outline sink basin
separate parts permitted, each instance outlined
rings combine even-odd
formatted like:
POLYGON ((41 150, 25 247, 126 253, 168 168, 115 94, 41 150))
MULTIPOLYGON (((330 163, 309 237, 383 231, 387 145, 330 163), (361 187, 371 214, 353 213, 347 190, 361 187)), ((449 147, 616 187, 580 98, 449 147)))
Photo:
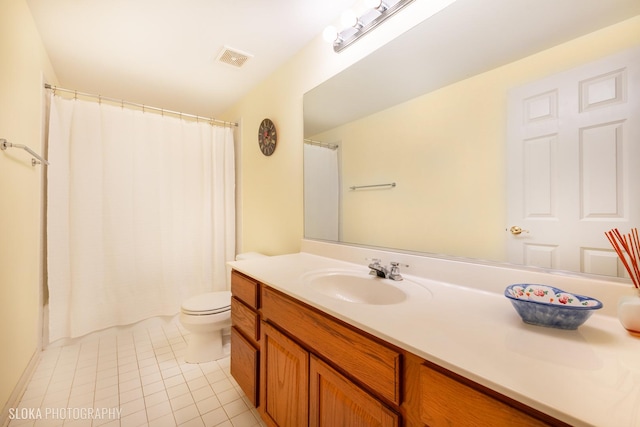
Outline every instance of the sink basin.
POLYGON ((403 281, 395 282, 391 280, 368 275, 362 272, 342 271, 323 271, 305 275, 304 279, 313 290, 324 295, 335 299, 354 303, 378 305, 383 305, 396 304, 404 301, 407 297, 406 293, 398 287, 403 281))

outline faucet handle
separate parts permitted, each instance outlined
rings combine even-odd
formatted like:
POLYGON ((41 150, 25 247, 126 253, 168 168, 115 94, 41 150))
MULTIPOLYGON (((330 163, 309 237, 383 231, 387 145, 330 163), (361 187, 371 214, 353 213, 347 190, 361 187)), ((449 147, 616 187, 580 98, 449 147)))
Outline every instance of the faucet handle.
POLYGON ((381 259, 377 258, 365 258, 365 260, 370 261, 372 265, 380 265, 381 261, 381 259))
POLYGON ((390 279, 398 281, 403 280, 403 279, 400 273, 399 268, 401 266, 405 267, 409 267, 409 265, 400 263, 398 262, 390 262, 391 268, 388 277, 390 279))
POLYGON ((410 267, 408 266, 410 265, 397 262, 390 262, 390 265, 393 267, 401 267, 399 266, 406 267, 410 267))

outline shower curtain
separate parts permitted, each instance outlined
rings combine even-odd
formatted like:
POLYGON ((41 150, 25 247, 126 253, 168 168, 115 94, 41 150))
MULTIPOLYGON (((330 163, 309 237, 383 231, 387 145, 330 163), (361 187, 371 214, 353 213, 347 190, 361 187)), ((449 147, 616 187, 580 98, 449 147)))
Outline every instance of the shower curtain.
POLYGON ((304 217, 305 237, 310 238, 336 241, 340 240, 340 191, 339 150, 305 143, 304 148, 304 217))
POLYGON ((49 129, 47 203, 47 263, 49 298, 49 338, 51 342, 64 337, 72 338, 112 326, 130 324, 153 316, 177 314, 184 298, 203 292, 227 289, 227 261, 233 259, 235 248, 235 190, 233 140, 232 129, 89 101, 66 99, 52 94, 49 129))

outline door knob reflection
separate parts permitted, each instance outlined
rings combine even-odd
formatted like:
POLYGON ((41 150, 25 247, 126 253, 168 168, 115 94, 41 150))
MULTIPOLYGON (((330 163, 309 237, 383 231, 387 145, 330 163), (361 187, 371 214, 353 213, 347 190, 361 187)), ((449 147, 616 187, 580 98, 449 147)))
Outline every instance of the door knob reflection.
POLYGON ((529 230, 525 230, 518 226, 513 226, 508 230, 514 235, 519 235, 524 232, 525 233, 529 233, 529 230))

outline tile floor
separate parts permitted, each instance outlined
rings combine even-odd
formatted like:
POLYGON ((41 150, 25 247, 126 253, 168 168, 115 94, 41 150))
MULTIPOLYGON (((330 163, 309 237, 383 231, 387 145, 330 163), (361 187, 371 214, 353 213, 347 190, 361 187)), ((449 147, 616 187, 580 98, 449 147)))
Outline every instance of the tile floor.
POLYGON ((18 406, 10 417, 9 427, 26 426, 102 426, 106 427, 165 426, 245 427, 264 426, 256 411, 248 401, 229 372, 229 357, 213 362, 201 364, 186 364, 183 358, 188 336, 176 317, 150 319, 128 328, 112 328, 63 345, 52 345, 46 349, 18 406))

